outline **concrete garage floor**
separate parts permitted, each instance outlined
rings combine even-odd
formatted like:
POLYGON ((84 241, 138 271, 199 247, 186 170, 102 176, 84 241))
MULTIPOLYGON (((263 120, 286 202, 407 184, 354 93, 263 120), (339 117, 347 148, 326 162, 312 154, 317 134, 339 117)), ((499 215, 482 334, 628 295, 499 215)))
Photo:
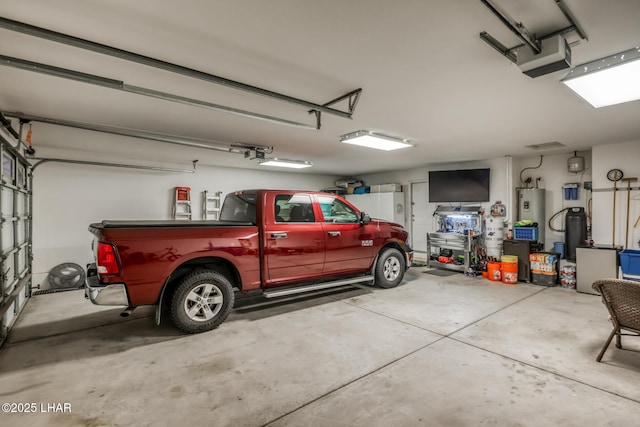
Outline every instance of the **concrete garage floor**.
POLYGON ((461 276, 440 277, 424 273, 425 267, 411 267, 402 285, 392 290, 354 288, 285 302, 268 302, 261 299, 243 300, 220 329, 199 335, 184 336, 167 323, 154 327, 152 308, 139 309, 128 319, 118 317, 120 310, 94 306, 84 300, 81 291, 34 296, 0 353, 0 402, 37 403, 37 413, 0 413, 1 426, 206 426, 476 426, 487 425, 512 426, 636 426, 640 424, 640 340, 625 336, 622 343, 633 350, 618 350, 612 344, 601 363, 594 361, 611 328, 599 297, 559 288, 546 288, 522 283, 512 286, 461 276), (70 403, 71 412, 42 412, 40 403, 70 403))

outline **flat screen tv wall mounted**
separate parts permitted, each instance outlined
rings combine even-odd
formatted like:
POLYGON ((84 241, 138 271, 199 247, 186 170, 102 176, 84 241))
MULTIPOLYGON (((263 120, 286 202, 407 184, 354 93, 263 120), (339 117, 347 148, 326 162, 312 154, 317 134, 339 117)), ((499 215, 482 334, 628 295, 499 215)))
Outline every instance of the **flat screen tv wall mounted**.
POLYGON ((429 202, 486 202, 490 201, 490 196, 489 192, 490 184, 490 168, 482 169, 451 170, 439 171, 429 171, 429 202))

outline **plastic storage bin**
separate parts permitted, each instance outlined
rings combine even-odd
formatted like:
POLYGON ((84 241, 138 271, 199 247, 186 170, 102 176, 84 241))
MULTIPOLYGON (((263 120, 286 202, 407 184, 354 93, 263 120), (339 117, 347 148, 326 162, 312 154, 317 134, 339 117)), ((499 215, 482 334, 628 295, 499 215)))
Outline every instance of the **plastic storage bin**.
POLYGON ((627 249, 620 252, 619 255, 620 261, 620 265, 622 272, 623 278, 635 280, 640 280, 640 250, 631 250, 627 249))
POLYGON ((555 286, 558 281, 558 273, 557 266, 559 254, 554 252, 543 252, 539 253, 534 253, 530 254, 529 258, 532 274, 532 282, 537 285, 546 286, 555 286))
POLYGON ((560 259, 564 259, 565 257, 565 242, 554 242, 554 244, 553 248, 554 252, 558 253, 560 259))
POLYGON ((516 240, 521 240, 538 241, 538 227, 514 227, 513 230, 514 234, 513 238, 516 240))
POLYGON ((557 282, 557 274, 546 274, 532 273, 532 283, 538 285, 551 287, 556 286, 557 282))

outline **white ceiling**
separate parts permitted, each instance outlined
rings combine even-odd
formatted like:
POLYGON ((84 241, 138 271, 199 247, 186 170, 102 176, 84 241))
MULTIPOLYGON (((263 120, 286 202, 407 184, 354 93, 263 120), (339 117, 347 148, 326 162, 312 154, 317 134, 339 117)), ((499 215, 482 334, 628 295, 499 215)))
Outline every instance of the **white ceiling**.
MULTIPOLYGON (((509 48, 521 43, 479 0, 428 1, 424 0, 212 0, 121 0, 27 0, 17 1, 0 0, 0 16, 163 60, 321 104, 357 88, 364 89, 351 120, 323 113, 321 130, 305 130, 145 97, 0 65, 0 110, 205 139, 225 144, 236 142, 272 146, 276 157, 313 161, 314 167, 299 173, 358 174, 418 167, 425 164, 512 156, 556 154, 614 142, 640 141, 640 101, 595 110, 559 82, 566 70, 532 79, 478 38, 486 30, 509 48), (381 152, 339 143, 339 136, 360 129, 366 129, 412 140, 417 147, 393 152, 381 152), (524 146, 559 140, 568 148, 538 153, 524 146)), ((135 85, 300 122, 315 124, 306 108, 220 86, 0 28, 0 54, 104 76, 135 85)), ((258 168, 256 163, 237 155, 35 123, 33 141, 39 155, 97 160, 97 158, 147 164, 182 165, 198 158, 201 164, 258 168)), ((565 0, 589 37, 587 42, 570 33, 574 66, 640 45, 640 0, 565 0)), ((569 26, 554 0, 501 0, 504 10, 539 36, 569 26)))

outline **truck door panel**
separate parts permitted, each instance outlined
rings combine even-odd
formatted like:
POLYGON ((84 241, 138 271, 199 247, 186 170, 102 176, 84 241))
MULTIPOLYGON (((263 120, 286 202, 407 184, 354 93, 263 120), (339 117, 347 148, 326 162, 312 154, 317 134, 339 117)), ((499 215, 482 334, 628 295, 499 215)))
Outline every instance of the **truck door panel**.
POLYGON ((332 196, 317 196, 323 219, 323 231, 326 248, 324 274, 333 273, 337 274, 356 271, 364 271, 370 266, 373 258, 373 237, 370 232, 366 232, 365 227, 361 226, 359 212, 342 201, 332 196))
POLYGON ((315 221, 311 196, 307 194, 279 194, 274 197, 272 202, 266 201, 265 206, 271 206, 272 211, 265 218, 264 233, 267 287, 283 285, 311 278, 321 275, 323 270, 325 251, 325 242, 323 232, 323 224, 315 221))

